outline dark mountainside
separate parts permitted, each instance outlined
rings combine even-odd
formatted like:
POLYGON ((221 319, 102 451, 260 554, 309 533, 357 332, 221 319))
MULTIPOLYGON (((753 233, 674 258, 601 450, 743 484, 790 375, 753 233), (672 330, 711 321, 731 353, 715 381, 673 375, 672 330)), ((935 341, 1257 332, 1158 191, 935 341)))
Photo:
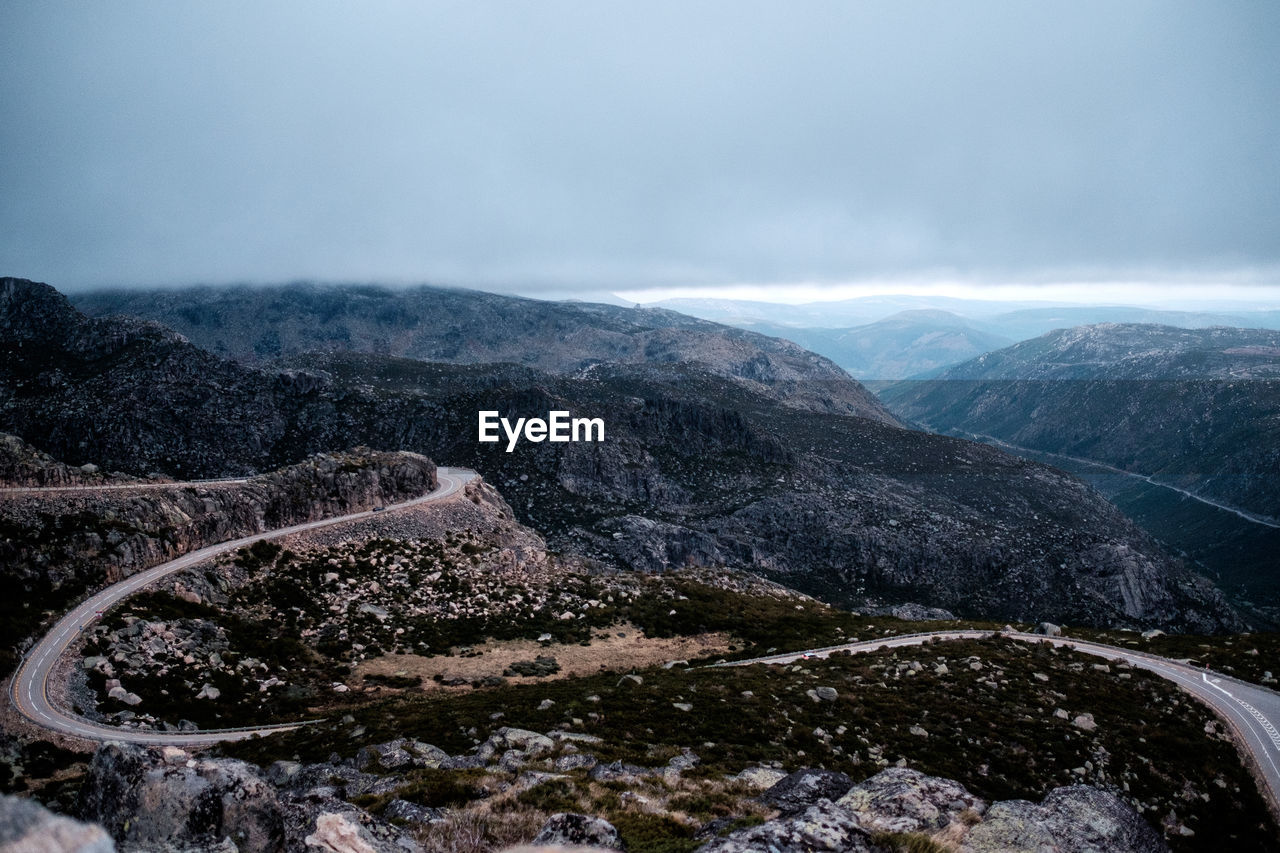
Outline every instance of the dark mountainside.
POLYGON ((117 291, 78 295, 76 306, 91 316, 122 314, 154 320, 176 330, 206 351, 249 364, 315 351, 352 351, 455 364, 512 363, 556 374, 571 374, 599 363, 693 363, 796 407, 896 422, 876 399, 831 362, 792 343, 658 309, 633 309, 601 304, 558 303, 465 290, 424 287, 396 290, 370 286, 298 286, 211 288, 175 291, 117 291))
POLYGON ((1280 358, 1280 332, 1219 327, 1192 330, 1150 325, 1105 324, 1062 330, 985 355, 945 371, 936 380, 900 383, 882 391, 882 399, 899 415, 939 431, 987 435, 1036 450, 1086 458, 1145 475, 1205 497, 1264 516, 1280 518, 1280 358))
POLYGON ((5 354, 0 381, 0 425, 64 461, 142 474, 155 470, 186 478, 266 470, 319 451, 356 445, 418 451, 448 464, 473 466, 504 493, 523 521, 545 534, 551 547, 611 564, 655 569, 721 564, 753 571, 838 602, 917 600, 964 614, 1209 631, 1240 628, 1240 620, 1208 583, 1187 572, 1097 493, 1062 473, 980 445, 901 429, 878 421, 784 406, 751 386, 686 364, 599 364, 574 376, 555 376, 516 366, 445 365, 361 354, 298 356, 291 371, 249 367, 217 358, 158 326, 134 320, 87 320, 47 286, 9 280, 4 286, 0 326, 5 354), (476 410, 482 408, 533 416, 558 408, 607 419, 609 436, 603 444, 520 444, 514 453, 476 442, 476 410))

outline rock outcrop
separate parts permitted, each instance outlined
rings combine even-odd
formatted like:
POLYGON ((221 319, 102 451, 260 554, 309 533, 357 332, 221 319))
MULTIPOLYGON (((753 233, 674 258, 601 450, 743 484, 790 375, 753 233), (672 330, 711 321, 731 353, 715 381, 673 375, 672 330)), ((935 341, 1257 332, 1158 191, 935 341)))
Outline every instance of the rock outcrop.
POLYGON ((101 825, 81 822, 65 816, 52 813, 37 802, 0 793, 0 849, 14 853, 115 853, 116 845, 101 825))
POLYGON ((586 815, 570 813, 558 813, 551 816, 533 840, 534 845, 558 845, 583 846, 619 850, 625 849, 621 837, 615 827, 606 821, 586 815))
MULTIPOLYGON (((123 744, 106 744, 95 753, 79 802, 80 817, 100 823, 124 850, 219 849, 229 841, 235 849, 261 851, 356 853, 406 853, 418 847, 405 833, 340 798, 362 792, 334 787, 331 780, 344 770, 328 767, 290 774, 276 767, 270 775, 245 762, 224 758, 198 758, 178 748, 149 749, 123 744), (269 778, 280 778, 287 786, 278 789, 269 778), (328 783, 310 787, 312 781, 328 783)), ((359 772, 345 767, 346 775, 359 778, 359 772)), ((371 782, 366 791, 380 790, 371 782)))
MULTIPOLYGON (((842 793, 835 801, 816 793, 827 785, 797 786, 791 776, 778 785, 791 809, 780 817, 716 840, 700 848, 700 853, 744 853, 767 850, 785 853, 815 851, 877 851, 895 849, 878 840, 892 836, 928 839, 968 853, 1008 853, 1012 851, 1055 851, 1059 853, 1086 853, 1103 850, 1113 853, 1160 853, 1169 849, 1157 831, 1114 795, 1089 785, 1076 785, 1052 790, 1039 805, 1025 801, 1005 801, 988 805, 956 782, 931 776, 906 768, 890 768, 842 793)), ((802 774, 797 780, 821 778, 802 774)))

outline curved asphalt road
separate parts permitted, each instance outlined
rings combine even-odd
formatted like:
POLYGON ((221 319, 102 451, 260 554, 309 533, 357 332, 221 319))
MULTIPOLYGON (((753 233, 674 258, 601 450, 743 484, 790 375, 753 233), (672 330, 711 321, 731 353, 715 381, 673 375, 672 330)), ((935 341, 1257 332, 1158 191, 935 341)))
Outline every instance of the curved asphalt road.
MULTIPOLYGON (((295 727, 302 723, 253 728, 174 732, 124 729, 87 721, 55 706, 48 697, 48 683, 53 666, 101 612, 158 579, 218 555, 259 541, 371 517, 372 510, 260 533, 204 548, 137 574, 95 594, 68 613, 28 653, 10 683, 10 695, 15 707, 37 726, 91 740, 112 740, 154 744, 191 745, 233 740, 295 727)), ((1088 641, 1005 631, 1004 635, 1023 642, 1046 642, 1110 660, 1122 660, 1174 682, 1222 717, 1233 727, 1262 779, 1264 792, 1275 809, 1280 803, 1280 732, 1271 720, 1280 720, 1280 693, 1165 658, 1088 641)), ((961 630, 902 635, 716 665, 741 666, 757 663, 790 663, 807 656, 824 658, 834 651, 868 652, 879 649, 921 645, 933 639, 956 640, 990 636, 990 631, 961 630)), ((438 468, 439 488, 421 497, 385 508, 389 512, 452 496, 477 475, 468 469, 438 468)))
MULTIPOLYGON (((1046 637, 1041 635, 1006 631, 1002 635, 1024 642, 1043 642, 1111 660, 1122 660, 1173 682, 1214 711, 1231 725, 1262 781, 1262 792, 1275 812, 1280 814, 1280 734, 1274 721, 1280 721, 1280 693, 1176 661, 1127 649, 1065 637, 1046 637)), ((715 666, 739 666, 757 663, 790 663, 805 657, 826 657, 834 651, 869 652, 885 647, 892 648, 921 645, 936 637, 943 640, 973 639, 988 636, 992 633, 974 630, 959 630, 922 633, 857 642, 807 651, 725 663, 715 666)))
MULTIPOLYGON (((269 531, 209 546, 136 574, 93 595, 64 616, 26 655, 10 683, 10 698, 15 708, 25 717, 40 727, 89 740, 172 745, 192 745, 247 738, 257 734, 297 727, 300 723, 255 728, 170 732, 121 728, 88 721, 56 706, 47 693, 53 667, 101 613, 132 594, 163 577, 227 552, 261 541, 371 517, 376 513, 370 510, 269 531)), ((478 476, 468 469, 437 468, 438 487, 424 496, 386 507, 384 512, 391 512, 446 498, 460 491, 466 483, 478 476)))

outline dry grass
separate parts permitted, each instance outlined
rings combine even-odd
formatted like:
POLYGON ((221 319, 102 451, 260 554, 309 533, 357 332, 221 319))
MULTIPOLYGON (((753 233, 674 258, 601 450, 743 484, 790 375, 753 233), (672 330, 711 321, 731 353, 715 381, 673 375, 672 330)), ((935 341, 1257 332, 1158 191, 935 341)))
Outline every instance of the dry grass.
POLYGON ((370 675, 393 676, 398 673, 421 677, 423 690, 464 690, 468 688, 444 688, 431 680, 436 674, 473 678, 500 676, 513 663, 543 655, 554 656, 561 668, 560 672, 547 677, 513 676, 507 680, 515 684, 594 674, 604 671, 625 671, 659 665, 667 661, 703 657, 727 652, 731 640, 725 633, 708 633, 684 637, 650 638, 632 624, 622 624, 594 632, 589 646, 574 644, 557 644, 545 646, 533 640, 489 641, 471 647, 480 655, 473 657, 447 656, 388 655, 361 662, 356 669, 356 676, 362 679, 370 675))
POLYGON ((533 808, 499 812, 493 810, 489 801, 482 801, 467 808, 451 812, 444 820, 421 827, 416 837, 425 853, 484 853, 531 841, 550 815, 533 808))

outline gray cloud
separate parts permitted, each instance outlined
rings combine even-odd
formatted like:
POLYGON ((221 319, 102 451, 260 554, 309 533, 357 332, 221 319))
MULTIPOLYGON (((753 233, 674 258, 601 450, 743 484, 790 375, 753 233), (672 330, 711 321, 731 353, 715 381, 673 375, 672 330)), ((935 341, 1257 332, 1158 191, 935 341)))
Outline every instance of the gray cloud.
POLYGON ((297 278, 436 281, 527 289, 847 279, 937 271, 974 278, 1201 270, 1280 269, 1280 65, 1280 6, 1270 2, 849 3, 584 3, 7 3, 0 6, 0 271, 66 286, 297 278))

